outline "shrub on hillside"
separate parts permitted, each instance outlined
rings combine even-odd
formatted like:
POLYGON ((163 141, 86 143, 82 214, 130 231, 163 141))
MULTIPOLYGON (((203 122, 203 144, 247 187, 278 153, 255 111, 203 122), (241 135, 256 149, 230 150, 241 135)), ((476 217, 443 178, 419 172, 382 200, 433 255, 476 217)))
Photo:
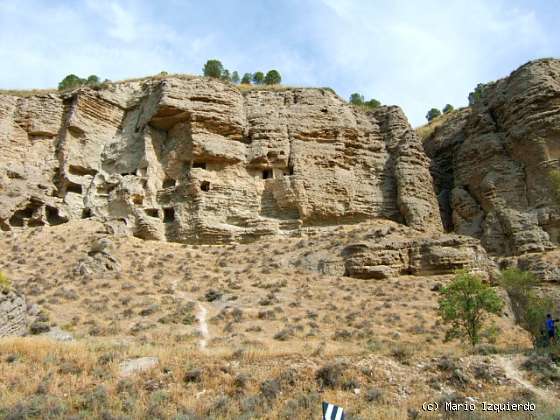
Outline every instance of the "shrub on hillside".
MULTIPOLYGON (((59 91, 69 90, 77 88, 85 85, 94 87, 95 86, 100 86, 101 82, 97 75, 91 75, 86 79, 81 78, 73 74, 69 74, 59 83, 58 88, 59 91)), ((105 80, 103 83, 107 83, 109 81, 105 80)))
POLYGON ((251 84, 252 76, 250 73, 245 73, 241 79, 241 84, 251 84))
POLYGON ((426 119, 430 122, 437 117, 441 115, 441 111, 439 109, 435 108, 431 108, 426 115, 426 119))
POLYGON ((502 272, 500 282, 508 294, 516 321, 521 327, 528 331, 531 336, 534 345, 537 345, 542 335, 542 331, 544 327, 547 313, 549 313, 553 306, 551 299, 538 296, 536 292, 536 288, 538 281, 533 273, 513 268, 502 272))
POLYGON ((439 301, 439 312, 444 322, 451 324, 450 328, 447 332, 446 337, 447 340, 455 338, 466 338, 474 348, 479 342, 482 329, 485 318, 488 313, 496 314, 500 312, 504 304, 492 287, 485 283, 477 276, 464 271, 459 271, 452 282, 440 292, 442 295, 439 301))
POLYGON ((276 70, 272 70, 268 71, 264 79, 264 83, 268 85, 280 84, 281 82, 281 77, 280 73, 276 70))
POLYGON ((254 73, 252 77, 252 81, 256 84, 259 85, 263 83, 265 77, 263 72, 258 71, 254 73))
POLYGON ((351 104, 356 105, 362 105, 364 102, 364 96, 358 93, 352 93, 350 96, 349 101, 351 104))
POLYGON ((222 64, 219 60, 215 59, 211 59, 206 62, 203 68, 203 72, 204 76, 208 77, 217 78, 221 78, 223 74, 224 69, 222 64))
POLYGON ((446 104, 443 109, 443 114, 446 114, 451 112, 455 109, 454 108, 451 104, 446 104))

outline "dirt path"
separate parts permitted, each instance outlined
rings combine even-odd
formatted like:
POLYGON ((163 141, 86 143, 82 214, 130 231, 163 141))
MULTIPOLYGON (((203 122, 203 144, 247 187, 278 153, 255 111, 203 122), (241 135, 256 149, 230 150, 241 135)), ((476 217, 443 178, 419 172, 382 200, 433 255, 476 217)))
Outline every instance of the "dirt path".
POLYGON ((186 301, 196 302, 197 306, 197 312, 195 316, 198 322, 197 330, 200 332, 201 337, 199 341, 199 346, 201 350, 205 350, 210 336, 209 329, 207 321, 207 317, 208 311, 205 306, 201 302, 197 302, 193 299, 185 292, 178 289, 178 279, 175 279, 172 283, 172 288, 175 295, 180 299, 186 301))
POLYGON ((198 329, 201 335, 201 338, 199 342, 199 345, 202 350, 205 350, 208 342, 209 334, 208 325, 206 319, 208 310, 200 303, 198 303, 198 311, 196 315, 198 322, 198 329))
POLYGON ((506 377, 516 383, 535 394, 542 400, 550 404, 555 405, 558 403, 558 399, 550 392, 542 388, 536 386, 524 379, 522 374, 517 367, 513 357, 499 356, 495 360, 504 370, 506 377))

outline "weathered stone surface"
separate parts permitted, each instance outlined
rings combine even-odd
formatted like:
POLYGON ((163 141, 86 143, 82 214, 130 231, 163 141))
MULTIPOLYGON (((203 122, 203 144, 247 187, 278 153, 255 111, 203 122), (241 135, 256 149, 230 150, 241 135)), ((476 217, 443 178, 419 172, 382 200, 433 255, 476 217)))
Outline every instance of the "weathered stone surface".
POLYGON ((0 96, 0 150, 5 156, 0 162, 0 226, 5 230, 93 217, 111 224, 120 221, 130 233, 145 239, 206 243, 252 240, 264 235, 297 235, 302 227, 329 225, 383 218, 400 222, 420 230, 441 230, 437 204, 428 170, 429 162, 416 135, 398 107, 382 107, 368 113, 353 108, 327 89, 256 90, 242 93, 233 85, 205 78, 170 77, 165 79, 118 83, 99 90, 83 88, 69 94, 22 98, 0 96))
POLYGON ((406 238, 389 236, 383 239, 373 238, 373 240, 349 245, 342 252, 345 263, 346 275, 357 278, 374 279, 382 279, 404 275, 431 275, 452 274, 458 269, 466 269, 487 278, 493 276, 495 269, 494 265, 487 256, 485 251, 480 245, 478 240, 464 236, 450 235, 444 235, 437 237, 406 238))
POLYGON ((120 363, 119 367, 120 369, 120 377, 127 377, 132 375, 138 373, 149 370, 155 367, 159 364, 159 359, 156 357, 140 357, 142 358, 128 359, 120 363))
POLYGON ((560 212, 553 199, 549 170, 560 168, 560 60, 542 59, 525 64, 508 77, 486 85, 479 100, 475 101, 470 110, 463 110, 438 129, 424 143, 426 152, 432 159, 432 172, 443 212, 443 219, 447 229, 480 238, 485 248, 491 253, 501 255, 516 255, 549 249, 559 241, 560 212))
POLYGON ((15 335, 24 335, 27 331, 27 305, 23 296, 12 290, 0 290, 0 337, 15 335))

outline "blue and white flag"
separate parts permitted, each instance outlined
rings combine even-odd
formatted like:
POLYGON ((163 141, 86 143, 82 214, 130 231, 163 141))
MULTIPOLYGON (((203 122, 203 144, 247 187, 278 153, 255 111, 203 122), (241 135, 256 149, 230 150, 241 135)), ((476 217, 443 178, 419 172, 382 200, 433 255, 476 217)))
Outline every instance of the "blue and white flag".
POLYGON ((343 411, 343 408, 326 402, 322 402, 323 416, 323 420, 344 420, 345 418, 343 411))

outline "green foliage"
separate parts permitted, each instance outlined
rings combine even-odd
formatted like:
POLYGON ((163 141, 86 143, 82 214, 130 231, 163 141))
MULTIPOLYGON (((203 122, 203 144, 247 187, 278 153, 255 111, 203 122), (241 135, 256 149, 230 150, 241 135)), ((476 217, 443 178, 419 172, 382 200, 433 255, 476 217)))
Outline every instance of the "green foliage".
POLYGON ((263 84, 264 80, 265 77, 263 72, 258 71, 254 73, 252 77, 252 80, 255 84, 259 85, 263 84))
POLYGON ((499 313, 503 306, 503 302, 496 293, 493 288, 483 282, 480 278, 465 271, 459 271, 450 285, 442 289, 439 304, 439 312, 444 322, 451 324, 450 328, 447 332, 446 339, 459 338, 466 338, 473 347, 479 343, 482 328, 487 313, 499 313))
POLYGON ((556 169, 554 169, 549 171, 549 178, 552 185, 552 194, 555 204, 560 206, 560 170, 556 169))
POLYGON ((245 73, 241 79, 241 84, 251 84, 252 76, 250 73, 245 73))
POLYGON ((358 93, 352 93, 350 96, 349 101, 351 104, 356 105, 363 105, 364 103, 364 96, 358 93))
POLYGON ((446 114, 451 112, 455 109, 454 108, 451 104, 446 104, 443 109, 443 114, 446 114))
POLYGON ((73 89, 82 85, 84 80, 80 78, 74 74, 69 74, 71 75, 68 75, 60 82, 58 86, 58 90, 63 91, 61 90, 73 89))
POLYGON ((231 76, 231 82, 238 84, 240 82, 240 78, 238 72, 234 70, 231 76))
POLYGON ((546 314, 549 313, 553 305, 551 299, 538 296, 535 290, 538 281, 533 273, 512 268, 502 272, 500 282, 502 286, 507 291, 517 323, 523 328, 528 331, 532 338, 533 344, 536 346, 541 336, 545 324, 546 314))
MULTIPOLYGON (((61 91, 74 89, 85 85, 90 86, 98 86, 102 83, 97 75, 90 75, 87 79, 83 79, 79 77, 74 74, 70 74, 65 77, 58 85, 58 90, 61 91)), ((107 78, 104 83, 108 82, 107 78)))
POLYGON ((8 278, 3 272, 0 272, 0 291, 7 290, 11 289, 12 287, 11 281, 8 278))
POLYGON ((217 78, 221 78, 223 74, 224 70, 222 63, 219 60, 213 59, 207 61, 203 68, 203 72, 204 76, 208 77, 217 78))
POLYGON ((224 69, 221 76, 221 79, 225 81, 231 81, 231 77, 230 73, 228 69, 224 69))
POLYGON ((268 85, 280 84, 281 82, 281 77, 280 73, 276 70, 272 70, 268 71, 264 79, 264 83, 268 85))
POLYGON ((370 99, 369 101, 365 101, 364 104, 367 108, 372 108, 370 109, 376 108, 381 105, 380 101, 379 101, 375 99, 370 99))
POLYGON ((87 85, 92 86, 98 85, 100 82, 100 80, 98 76, 96 75, 91 75, 87 78, 86 83, 87 85))
POLYGON ((468 97, 469 105, 470 106, 474 105, 476 102, 480 100, 483 94, 484 89, 484 85, 480 83, 476 86, 476 87, 474 91, 470 93, 468 97))
POLYGON ((351 104, 359 107, 363 107, 367 109, 373 109, 381 105, 379 101, 375 99, 371 99, 367 101, 365 101, 364 96, 358 93, 353 93, 350 95, 349 102, 351 104))
POLYGON ((435 108, 431 108, 426 115, 426 119, 430 122, 435 118, 440 116, 441 115, 441 111, 439 109, 435 108))

